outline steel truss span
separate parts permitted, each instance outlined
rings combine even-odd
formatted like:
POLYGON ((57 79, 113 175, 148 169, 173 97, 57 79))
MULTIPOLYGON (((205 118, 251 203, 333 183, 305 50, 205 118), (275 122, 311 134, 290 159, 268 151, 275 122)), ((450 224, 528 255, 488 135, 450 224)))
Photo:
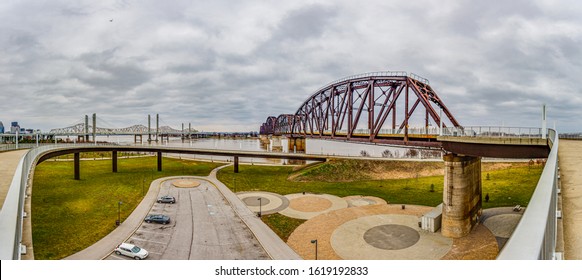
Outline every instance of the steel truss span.
MULTIPOLYGON (((460 125, 441 99, 431 87, 426 79, 422 78, 417 75, 404 72, 378 72, 358 75, 342 79, 324 86, 306 100, 293 115, 279 115, 272 129, 274 135, 289 134, 294 136, 376 142, 392 138, 403 138, 406 142, 410 138, 421 139, 439 133, 439 127, 459 127, 460 125)), ((270 119, 262 126, 267 127, 270 119)))

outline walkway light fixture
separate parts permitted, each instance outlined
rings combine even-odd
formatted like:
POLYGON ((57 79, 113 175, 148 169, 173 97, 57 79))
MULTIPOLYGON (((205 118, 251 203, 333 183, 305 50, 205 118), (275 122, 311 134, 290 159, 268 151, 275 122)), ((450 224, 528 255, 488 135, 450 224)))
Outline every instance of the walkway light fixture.
POLYGON ((311 240, 311 243, 314 244, 315 244, 315 260, 319 259, 318 258, 318 243, 317 239, 311 240))
POLYGON ((258 198, 259 204, 259 211, 257 215, 260 218, 262 215, 262 198, 260 197, 258 198))

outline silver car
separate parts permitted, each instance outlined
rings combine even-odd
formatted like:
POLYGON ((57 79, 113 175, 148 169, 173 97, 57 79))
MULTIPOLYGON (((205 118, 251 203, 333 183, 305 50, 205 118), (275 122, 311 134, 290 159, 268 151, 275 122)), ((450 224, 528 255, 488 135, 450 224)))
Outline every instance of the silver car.
POLYGON ((119 245, 114 250, 114 252, 118 255, 123 255, 139 260, 145 259, 149 254, 148 251, 135 245, 127 243, 122 243, 119 245))

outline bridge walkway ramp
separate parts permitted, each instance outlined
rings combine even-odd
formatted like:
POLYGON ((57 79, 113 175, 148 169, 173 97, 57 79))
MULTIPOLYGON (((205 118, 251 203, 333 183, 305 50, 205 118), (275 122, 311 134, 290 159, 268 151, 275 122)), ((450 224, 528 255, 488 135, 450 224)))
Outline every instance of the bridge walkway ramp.
POLYGON ((8 191, 13 179, 15 171, 19 162, 24 155, 29 151, 27 150, 14 150, 16 151, 0 152, 0 210, 3 205, 8 191))
POLYGON ((560 140, 559 149, 559 162, 561 182, 563 232, 564 240, 564 259, 571 260, 582 260, 582 163, 582 141, 570 140, 560 140))

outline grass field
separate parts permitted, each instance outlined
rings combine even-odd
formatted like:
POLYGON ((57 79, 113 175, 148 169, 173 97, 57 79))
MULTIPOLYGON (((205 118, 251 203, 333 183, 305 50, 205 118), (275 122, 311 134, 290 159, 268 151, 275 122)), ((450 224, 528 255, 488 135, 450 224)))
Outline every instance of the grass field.
POLYGON ((153 180, 162 177, 180 175, 208 175, 210 171, 222 164, 163 158, 163 172, 157 172, 157 157, 145 157, 141 158, 123 159, 118 160, 118 173, 111 173, 111 160, 81 161, 81 180, 77 181, 73 179, 73 161, 45 162, 38 165, 35 171, 32 201, 32 222, 35 259, 60 259, 83 249, 94 243, 116 228, 115 223, 118 217, 118 201, 122 201, 120 212, 122 221, 130 214, 143 198, 143 191, 147 192, 147 188, 153 180))
MULTIPOLYGON (((381 167, 373 167, 366 163, 356 163, 349 161, 344 165, 340 162, 330 162, 299 169, 287 166, 241 166, 238 174, 234 174, 231 166, 218 171, 218 178, 230 188, 237 191, 267 191, 282 194, 305 192, 333 194, 342 197, 353 195, 374 196, 379 197, 393 204, 409 204, 435 206, 443 202, 443 175, 421 177, 414 174, 426 173, 425 167, 418 167, 416 163, 409 163, 406 169, 393 163, 381 163, 381 167), (406 177, 413 177, 404 179, 384 179, 378 180, 362 179, 373 177, 369 172, 364 175, 358 175, 354 173, 354 168, 360 168, 381 169, 399 178, 406 177), (408 174, 396 174, 399 169, 408 174), (390 166, 394 166, 396 171, 390 170, 390 166)), ((502 170, 498 164, 484 163, 482 167, 482 185, 483 197, 489 193, 489 202, 483 201, 483 208, 488 208, 519 205, 526 206, 539 180, 543 166, 518 163, 504 164, 502 170)), ((287 218, 278 214, 263 216, 263 220, 284 240, 300 225, 301 221, 287 218)), ((438 165, 430 163, 435 168, 441 168, 442 162, 438 165)), ((387 177, 381 174, 375 176, 379 178, 387 177)))
MULTIPOLYGON (((236 180, 236 191, 269 191, 285 195, 286 194, 302 192, 323 193, 336 195, 342 197, 352 195, 377 196, 392 204, 413 204, 431 206, 435 206, 442 203, 444 175, 402 179, 364 180, 350 181, 321 181, 321 172, 312 171, 318 166, 311 167, 307 170, 294 171, 294 167, 284 166, 254 166, 242 165, 238 174, 234 174, 232 167, 223 168, 218 174, 218 178, 233 190, 236 180), (310 180, 310 174, 316 174, 314 180, 310 180), (301 181, 289 180, 300 176, 301 181), (431 193, 431 184, 435 186, 431 193), (301 172, 301 176, 296 175, 301 172)), ((542 165, 532 166, 525 164, 513 164, 505 169, 484 171, 482 175, 482 183, 483 195, 489 193, 490 198, 489 202, 483 204, 484 208, 518 205, 526 206, 536 185, 542 170, 542 165), (489 180, 485 179, 489 173, 489 180)), ((323 163, 319 168, 327 170, 328 163, 323 163)), ((344 178, 344 176, 334 174, 329 177, 344 178)))
MULTIPOLYGON (((73 180, 73 163, 69 161, 46 162, 39 165, 35 172, 32 200, 32 219, 35 259, 60 259, 83 249, 92 244, 113 230, 118 213, 118 201, 122 201, 121 210, 121 220, 125 219, 143 198, 142 185, 147 187, 156 178, 178 175, 207 175, 219 163, 198 162, 164 158, 163 172, 156 172, 156 156, 119 160, 118 173, 112 173, 110 160, 81 160, 81 181, 73 180)), ((239 174, 234 174, 232 166, 219 171, 218 178, 235 192, 246 191, 267 191, 283 194, 305 192, 333 194, 342 197, 352 195, 376 196, 394 204, 411 204, 435 206, 442 202, 443 175, 424 176, 424 174, 443 174, 437 170, 443 163, 421 166, 416 163, 383 163, 376 166, 366 162, 347 162, 335 161, 306 167, 241 165, 239 174), (392 176, 399 179, 387 179, 392 176)), ((489 202, 483 202, 483 208, 519 205, 526 206, 542 171, 542 165, 508 164, 495 166, 484 163, 482 178, 483 195, 489 194, 489 202)), ((263 220, 284 240, 303 222, 277 214, 262 216, 263 220)))

